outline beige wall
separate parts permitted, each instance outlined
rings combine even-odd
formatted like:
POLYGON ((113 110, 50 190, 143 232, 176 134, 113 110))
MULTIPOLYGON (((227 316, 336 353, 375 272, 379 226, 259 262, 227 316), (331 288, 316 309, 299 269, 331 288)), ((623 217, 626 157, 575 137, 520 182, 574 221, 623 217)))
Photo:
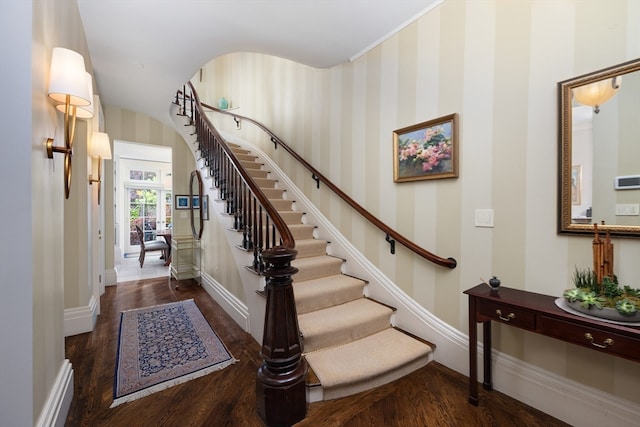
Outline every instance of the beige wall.
MULTIPOLYGON (((3 2, 0 8, 1 33, 3 58, 9 57, 2 65, 2 99, 15 99, 13 104, 4 104, 2 118, 2 164, 3 200, 16 208, 1 216, 5 229, 0 250, 3 297, 0 306, 0 328, 4 351, 0 352, 3 379, 0 388, 0 412, 6 425, 34 425, 39 416, 64 364, 64 334, 63 321, 65 290, 64 272, 65 264, 64 247, 67 236, 64 231, 64 213, 70 206, 64 197, 63 174, 63 157, 57 154, 54 160, 46 159, 45 138, 54 137, 58 146, 63 140, 62 115, 57 113, 47 96, 48 74, 53 46, 64 46, 80 53, 87 59, 86 68, 91 71, 87 47, 75 0, 57 0, 46 2, 3 2)), ((80 174, 86 173, 86 166, 80 165, 80 174)), ((75 183, 72 192, 80 191, 75 183)), ((75 160, 74 167, 84 162, 75 160)), ((78 139, 85 142, 81 134, 78 139)))
MULTIPOLYGON (((382 234, 370 227, 325 190, 315 190, 315 183, 284 154, 265 140, 262 145, 342 232, 373 262, 416 301, 458 330, 467 333, 467 302, 462 292, 491 275, 498 275, 505 286, 558 296, 569 286, 573 268, 591 266, 591 238, 558 236, 556 232, 557 126, 556 82, 640 56, 640 4, 633 0, 596 1, 474 1, 448 0, 354 62, 321 71, 274 57, 240 52, 219 58, 204 67, 203 82, 197 84, 201 100, 213 105, 223 95, 243 114, 260 120, 373 214, 421 246, 441 256, 457 258, 459 266, 451 271, 432 265, 400 248, 392 257, 382 234), (460 121, 460 175, 459 179, 394 184, 392 166, 392 130, 456 112, 460 121), (495 228, 474 228, 474 210, 488 208, 495 209, 495 228)), ((494 346, 509 355, 584 384, 636 402, 640 400, 635 390, 640 379, 640 365, 512 328, 496 326, 494 346)), ((622 282, 640 288, 637 259, 640 254, 638 241, 616 239, 616 272, 622 282)), ((243 138, 258 141, 256 134, 244 125, 243 138)))

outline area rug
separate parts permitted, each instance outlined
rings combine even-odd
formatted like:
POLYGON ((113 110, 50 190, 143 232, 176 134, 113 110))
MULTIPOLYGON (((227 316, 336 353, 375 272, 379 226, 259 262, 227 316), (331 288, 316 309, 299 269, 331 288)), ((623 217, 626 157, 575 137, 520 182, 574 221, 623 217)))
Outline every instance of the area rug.
POLYGON ((121 312, 121 318, 114 383, 114 400, 111 407, 134 400, 224 368, 237 362, 210 326, 192 299, 121 312))

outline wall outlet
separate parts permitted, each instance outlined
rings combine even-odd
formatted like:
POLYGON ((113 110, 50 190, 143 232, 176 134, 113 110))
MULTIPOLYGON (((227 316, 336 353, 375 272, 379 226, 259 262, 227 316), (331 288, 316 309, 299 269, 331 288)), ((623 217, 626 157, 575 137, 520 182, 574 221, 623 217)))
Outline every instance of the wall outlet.
POLYGON ((494 227, 494 214, 493 209, 475 209, 475 227, 487 227, 491 228, 494 227))

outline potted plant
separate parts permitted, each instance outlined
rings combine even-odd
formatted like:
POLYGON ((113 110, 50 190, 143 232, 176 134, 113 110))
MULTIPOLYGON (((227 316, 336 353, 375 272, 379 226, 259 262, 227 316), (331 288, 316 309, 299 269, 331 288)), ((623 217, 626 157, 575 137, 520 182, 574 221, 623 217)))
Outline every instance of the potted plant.
POLYGON ((568 306, 576 310, 593 316, 611 320, 624 321, 640 321, 640 316, 637 312, 640 308, 640 290, 626 286, 620 286, 616 276, 605 276, 599 281, 595 272, 590 269, 575 269, 573 280, 574 288, 566 290, 563 294, 568 306))

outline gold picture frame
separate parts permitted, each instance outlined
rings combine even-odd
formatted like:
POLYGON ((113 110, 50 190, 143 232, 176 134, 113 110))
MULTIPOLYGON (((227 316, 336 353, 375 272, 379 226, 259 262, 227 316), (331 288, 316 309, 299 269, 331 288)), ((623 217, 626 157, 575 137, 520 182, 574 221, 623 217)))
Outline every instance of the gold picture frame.
POLYGON ((394 179, 395 183, 458 177, 458 148, 457 115, 456 113, 393 131, 393 167, 394 179))

